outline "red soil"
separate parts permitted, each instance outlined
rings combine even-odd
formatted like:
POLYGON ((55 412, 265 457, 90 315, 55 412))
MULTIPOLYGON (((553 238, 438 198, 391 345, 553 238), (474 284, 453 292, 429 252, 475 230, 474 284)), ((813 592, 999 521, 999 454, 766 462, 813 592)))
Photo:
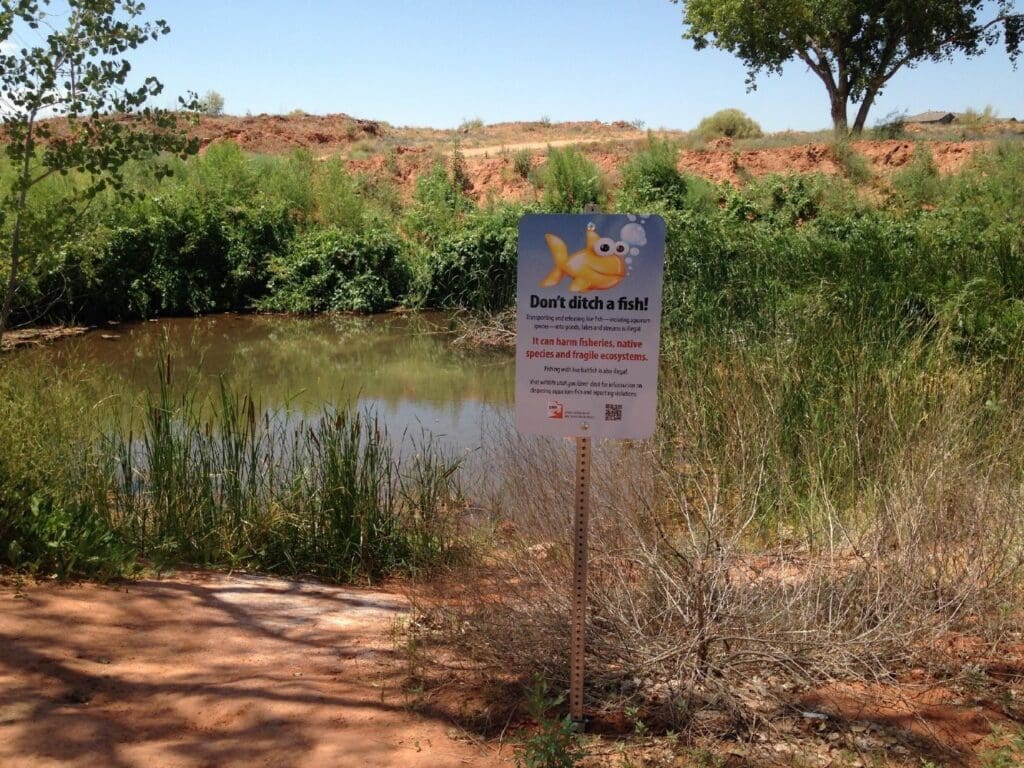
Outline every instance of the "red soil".
POLYGON ((392 628, 406 613, 406 602, 394 593, 333 587, 261 577, 205 574, 142 581, 118 586, 31 584, 19 596, 11 584, 0 586, 0 765, 22 768, 61 766, 175 768, 389 766, 499 766, 495 746, 473 744, 439 714, 414 702, 402 689, 404 675, 392 628))

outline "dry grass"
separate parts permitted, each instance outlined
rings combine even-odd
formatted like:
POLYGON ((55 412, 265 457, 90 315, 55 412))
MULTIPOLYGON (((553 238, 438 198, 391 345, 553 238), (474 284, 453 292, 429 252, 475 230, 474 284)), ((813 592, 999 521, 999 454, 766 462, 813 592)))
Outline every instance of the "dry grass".
MULTIPOLYGON (((772 381, 724 366, 707 379, 673 383, 666 395, 682 414, 652 443, 604 444, 595 451, 587 661, 587 704, 590 714, 614 716, 634 706, 647 726, 715 733, 743 732, 769 717, 797 691, 835 681, 888 681, 909 668, 926 668, 949 678, 971 673, 965 663, 933 650, 954 633, 964 633, 996 646, 1021 629, 1018 606, 1024 572, 1024 497, 1016 452, 1024 424, 1019 413, 1008 417, 997 436, 976 428, 974 392, 954 371, 944 378, 928 370, 891 389, 890 401, 883 404, 895 435, 906 430, 899 405, 909 396, 931 403, 928 420, 850 493, 837 487, 824 468, 848 437, 836 431, 830 444, 810 445, 801 458, 806 488, 798 493, 783 462, 772 381), (941 403, 923 396, 912 386, 931 386, 941 403), (721 404, 712 418, 702 399, 721 404)), ((498 430, 483 463, 502 467, 502 481, 475 490, 503 520, 503 537, 493 559, 474 573, 459 572, 460 597, 420 601, 428 625, 442 628, 444 640, 475 661, 488 681, 525 682, 539 672, 558 689, 567 685, 571 555, 569 535, 573 488, 572 443, 523 438, 508 427, 498 430)))

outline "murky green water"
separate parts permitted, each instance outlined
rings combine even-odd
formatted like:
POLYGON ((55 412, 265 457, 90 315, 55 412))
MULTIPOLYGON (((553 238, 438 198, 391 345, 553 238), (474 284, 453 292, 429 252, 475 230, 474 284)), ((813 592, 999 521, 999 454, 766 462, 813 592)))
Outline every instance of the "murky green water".
POLYGON ((482 444, 484 426, 493 418, 505 418, 513 400, 514 359, 509 355, 476 351, 453 346, 442 316, 317 317, 313 318, 241 315, 219 315, 196 318, 179 318, 110 327, 33 352, 69 363, 101 367, 117 384, 140 389, 155 385, 157 359, 169 353, 176 378, 195 376, 201 393, 217 387, 222 376, 233 389, 248 390, 264 408, 316 413, 327 402, 355 402, 376 411, 393 435, 420 435, 423 430, 457 448, 468 451, 482 444))

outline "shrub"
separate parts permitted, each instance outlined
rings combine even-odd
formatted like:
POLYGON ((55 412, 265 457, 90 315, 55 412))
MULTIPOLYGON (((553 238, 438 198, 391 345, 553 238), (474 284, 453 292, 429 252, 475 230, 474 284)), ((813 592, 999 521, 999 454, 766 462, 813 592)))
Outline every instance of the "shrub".
POLYGON ((532 170, 532 152, 528 149, 520 149, 515 152, 512 159, 514 172, 521 178, 525 180, 528 179, 532 170))
POLYGON ((462 229, 443 239, 424 253, 418 266, 418 273, 413 292, 413 302, 437 308, 457 307, 486 311, 496 311, 511 305, 515 295, 518 245, 518 220, 526 211, 518 206, 506 205, 487 211, 480 211, 467 219, 462 229))
POLYGON ((205 93, 203 97, 199 100, 199 109, 200 113, 210 116, 218 116, 223 114, 225 101, 223 96, 216 91, 210 90, 205 93))
POLYGON ((762 137, 763 133, 759 124, 739 109, 725 109, 701 120, 696 132, 705 140, 722 137, 741 139, 762 137))
POLYGON ((413 203, 403 221, 403 229, 416 240, 429 245, 437 242, 442 238, 457 229, 464 215, 472 209, 472 203, 465 196, 442 162, 436 162, 429 171, 417 178, 413 198, 413 203))
POLYGON ((854 150, 849 141, 841 140, 834 143, 831 148, 833 157, 837 163, 842 169, 845 175, 853 184, 860 185, 869 182, 873 175, 869 164, 865 157, 854 150))
POLYGON ((294 235, 294 225, 284 206, 234 207, 196 203, 180 207, 172 202, 119 214, 99 236, 84 241, 65 253, 70 274, 80 276, 76 292, 68 296, 69 311, 91 321, 148 317, 157 314, 184 314, 252 308, 265 294, 270 260, 284 252, 294 235))
POLYGON ((980 111, 970 108, 957 116, 957 123, 971 129, 975 129, 990 125, 994 123, 998 120, 998 111, 990 105, 987 105, 980 111))
POLYGON ((314 209, 314 218, 320 226, 337 228, 360 232, 367 226, 368 213, 365 195, 360 191, 358 181, 352 177, 339 158, 333 158, 322 163, 313 179, 314 209))
POLYGON ((604 205, 606 198, 606 182, 597 166, 578 150, 572 147, 561 149, 550 148, 546 164, 540 169, 539 179, 543 190, 542 205, 546 211, 564 213, 581 212, 587 204, 604 205))
POLYGON ((310 232, 299 238, 287 254, 274 259, 270 265, 269 295, 258 304, 263 309, 292 312, 353 311, 373 312, 384 310, 398 303, 407 290, 409 279, 401 241, 392 233, 374 230, 363 234, 333 229, 310 232))
POLYGON ((649 133, 646 146, 631 158, 622 170, 623 183, 619 203, 620 208, 632 210, 654 205, 661 205, 679 209, 684 207, 687 195, 687 180, 677 167, 679 149, 675 143, 669 140, 660 140, 649 133))
POLYGON ((456 142, 453 149, 451 159, 451 176, 453 184, 460 192, 465 193, 470 191, 474 187, 469 176, 468 167, 461 149, 460 145, 456 142))

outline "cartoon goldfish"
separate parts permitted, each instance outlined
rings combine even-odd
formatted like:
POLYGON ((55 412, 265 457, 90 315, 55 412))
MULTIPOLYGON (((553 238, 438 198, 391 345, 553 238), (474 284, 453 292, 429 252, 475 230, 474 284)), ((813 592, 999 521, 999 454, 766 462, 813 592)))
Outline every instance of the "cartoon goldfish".
POLYGON ((555 267, 541 283, 544 288, 557 286, 566 275, 573 278, 568 289, 573 292, 584 292, 609 289, 615 286, 625 277, 626 269, 623 258, 631 250, 627 243, 598 236, 594 224, 587 226, 586 248, 570 255, 564 240, 554 235, 546 233, 545 238, 552 255, 555 267))

